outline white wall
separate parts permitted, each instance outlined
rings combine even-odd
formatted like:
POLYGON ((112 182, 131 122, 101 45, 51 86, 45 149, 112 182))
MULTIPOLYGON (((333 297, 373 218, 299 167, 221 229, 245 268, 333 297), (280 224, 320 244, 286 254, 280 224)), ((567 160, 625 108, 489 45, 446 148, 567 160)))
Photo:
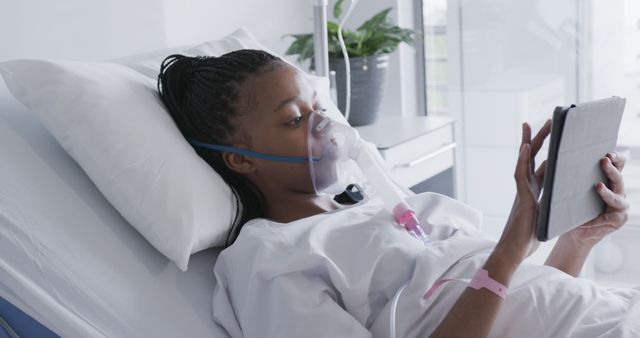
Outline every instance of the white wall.
MULTIPOLYGON (((165 0, 161 2, 164 9, 166 29, 167 45, 179 45, 196 43, 200 41, 222 37, 243 26, 247 28, 257 39, 275 52, 283 55, 293 39, 289 38, 283 39, 283 35, 297 33, 311 33, 313 29, 313 21, 312 0, 281 0, 275 1, 253 0, 219 1, 205 0, 165 0)), ((287 57, 292 61, 296 57, 287 57)))
POLYGON ((259 40, 276 52, 283 54, 291 40, 282 38, 284 34, 312 32, 312 0, 280 0, 276 2, 257 0, 225 1, 181 0, 138 0, 134 1, 120 0, 69 0, 59 1, 37 0, 0 0, 0 60, 19 58, 51 58, 75 60, 95 60, 106 59, 158 49, 220 38, 243 26, 247 27, 259 40))
MULTIPOLYGON (((0 0, 0 61, 18 58, 48 58, 74 60, 104 60, 163 48, 196 43, 220 38, 243 26, 249 29, 261 42, 274 51, 283 55, 293 39, 282 36, 294 33, 311 33, 313 29, 312 0, 281 0, 275 1, 253 0, 221 1, 211 0, 92 0, 69 0, 59 1, 37 0, 0 0)), ((402 45, 399 51, 393 54, 390 61, 389 74, 382 105, 384 114, 416 114, 416 82, 414 49, 402 45)), ((385 7, 395 7, 391 14, 391 19, 403 27, 412 28, 412 0, 361 0, 346 26, 357 26, 385 7)), ((329 1, 330 19, 334 1, 329 1)), ((288 56, 287 60, 294 61, 296 56, 288 56)))
POLYGON ((99 1, 73 0, 58 1, 36 0, 0 0, 0 61, 16 58, 50 58, 74 60, 96 60, 121 56, 124 51, 131 54, 166 47, 166 40, 162 5, 154 0, 145 0, 129 1, 125 0, 99 1))

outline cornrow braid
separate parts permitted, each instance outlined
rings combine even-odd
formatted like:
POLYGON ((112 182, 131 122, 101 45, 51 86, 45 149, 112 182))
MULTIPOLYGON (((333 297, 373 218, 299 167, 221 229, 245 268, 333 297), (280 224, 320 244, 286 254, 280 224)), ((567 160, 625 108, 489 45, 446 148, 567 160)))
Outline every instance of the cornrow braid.
MULTIPOLYGON (((190 57, 178 54, 170 55, 163 60, 157 82, 158 93, 174 121, 185 138, 192 138, 207 143, 229 145, 235 132, 234 120, 239 114, 239 89, 249 77, 262 74, 285 64, 281 59, 264 51, 245 49, 231 52, 218 57, 208 56, 190 57)), ((251 219, 264 216, 264 197, 256 186, 242 175, 230 169, 224 161, 221 152, 194 147, 195 151, 216 171, 231 188, 236 204, 236 211, 231 229, 227 235, 225 246, 231 245, 245 223, 251 219)))

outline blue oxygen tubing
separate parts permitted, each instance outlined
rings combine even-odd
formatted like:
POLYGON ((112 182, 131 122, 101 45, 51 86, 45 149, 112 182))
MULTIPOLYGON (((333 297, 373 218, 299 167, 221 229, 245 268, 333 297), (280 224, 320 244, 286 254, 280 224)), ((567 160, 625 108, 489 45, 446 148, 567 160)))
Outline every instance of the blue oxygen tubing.
POLYGON ((320 160, 314 158, 310 159, 305 156, 287 156, 273 155, 256 152, 246 149, 238 148, 229 146, 205 143, 194 139, 187 139, 189 143, 195 146, 206 149, 224 152, 229 152, 251 157, 275 161, 293 163, 301 163, 310 161, 317 162, 320 160))

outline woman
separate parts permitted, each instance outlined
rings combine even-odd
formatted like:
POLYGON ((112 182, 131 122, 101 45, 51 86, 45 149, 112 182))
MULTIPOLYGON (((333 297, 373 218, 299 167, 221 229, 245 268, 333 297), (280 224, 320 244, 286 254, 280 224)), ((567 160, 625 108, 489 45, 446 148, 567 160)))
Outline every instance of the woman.
POLYGON ((587 337, 640 331, 624 313, 640 321, 639 289, 608 291, 577 277, 591 248, 609 233, 620 228, 627 220, 624 184, 620 173, 625 160, 613 153, 602 159, 602 168, 610 180, 610 188, 599 182, 596 189, 607 205, 605 213, 560 237, 544 267, 521 263, 539 246, 534 234, 537 205, 546 162, 534 171, 533 159, 551 130, 550 120, 532 139, 529 124, 523 124, 521 146, 514 176, 518 190, 509 219, 498 242, 476 230, 481 218, 476 211, 454 200, 437 194, 419 194, 408 199, 422 222, 432 224, 434 245, 427 247, 393 225, 378 199, 372 197, 353 205, 343 205, 326 195, 315 195, 306 162, 281 162, 255 155, 306 157, 308 115, 325 108, 305 75, 278 58, 262 51, 241 49, 218 57, 186 57, 174 54, 164 60, 157 84, 162 99, 183 135, 189 140, 228 147, 218 151, 195 145, 195 150, 224 178, 240 201, 242 213, 228 237, 228 248, 221 253, 215 266, 214 318, 231 336, 288 337, 359 337, 395 335, 405 337, 568 336, 587 337), (422 295, 441 279, 469 278, 482 269, 494 283, 510 289, 505 300, 487 287, 475 289, 456 281, 435 288, 429 298, 422 295))

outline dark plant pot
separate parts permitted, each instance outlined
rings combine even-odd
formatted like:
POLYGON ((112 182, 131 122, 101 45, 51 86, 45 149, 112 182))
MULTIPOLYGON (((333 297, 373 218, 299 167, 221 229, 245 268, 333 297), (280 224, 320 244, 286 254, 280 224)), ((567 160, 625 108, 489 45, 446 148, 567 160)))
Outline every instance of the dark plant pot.
MULTIPOLYGON (((360 126, 374 123, 380 115, 381 103, 385 80, 386 82, 389 54, 383 54, 374 56, 349 58, 351 75, 351 93, 349 123, 354 126, 360 126)), ((344 59, 330 59, 330 69, 336 72, 336 85, 338 101, 338 107, 344 114, 346 106, 346 84, 344 59)))

